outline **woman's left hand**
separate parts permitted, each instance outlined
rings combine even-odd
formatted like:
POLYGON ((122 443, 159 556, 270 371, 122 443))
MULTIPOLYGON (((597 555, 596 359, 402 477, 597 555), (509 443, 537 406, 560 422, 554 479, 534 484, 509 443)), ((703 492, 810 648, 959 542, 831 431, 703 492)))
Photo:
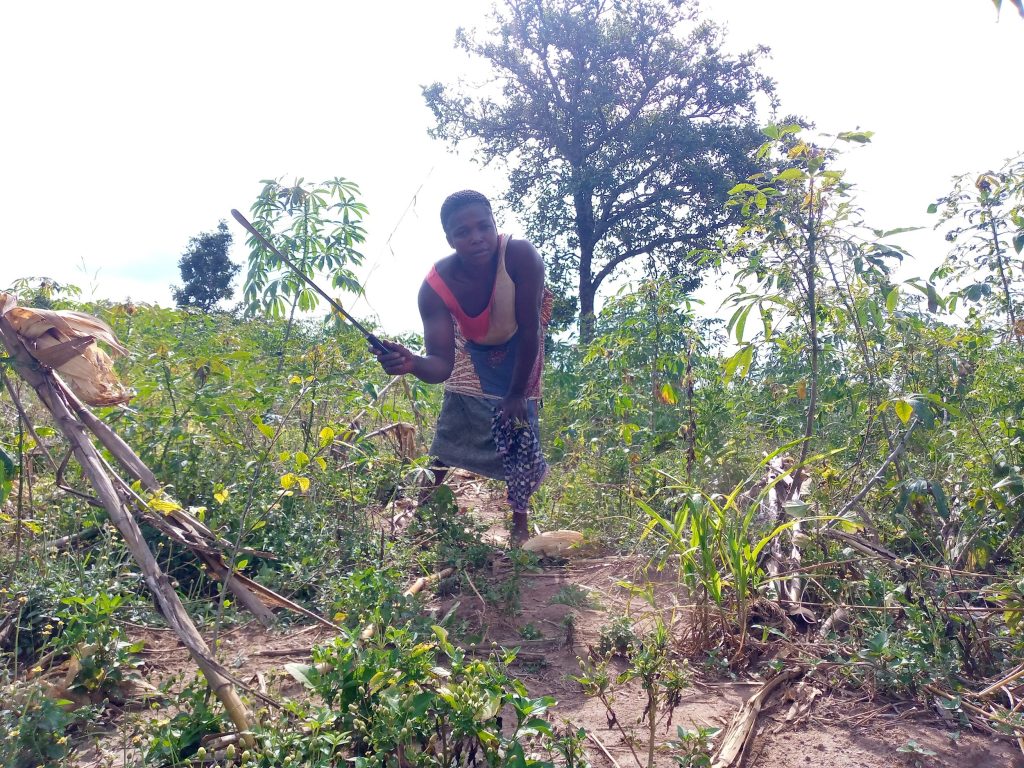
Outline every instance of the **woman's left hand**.
POLYGON ((507 396, 502 400, 501 411, 501 420, 504 422, 520 423, 529 424, 529 415, 527 405, 527 399, 524 397, 515 397, 507 396))

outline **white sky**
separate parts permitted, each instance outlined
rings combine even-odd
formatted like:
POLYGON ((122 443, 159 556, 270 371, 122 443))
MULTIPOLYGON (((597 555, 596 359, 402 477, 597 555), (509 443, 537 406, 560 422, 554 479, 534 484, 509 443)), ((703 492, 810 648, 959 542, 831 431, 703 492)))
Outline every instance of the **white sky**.
MULTIPOLYGON (((180 281, 176 264, 189 238, 227 218, 237 239, 232 258, 244 263, 243 234, 228 214, 231 207, 246 211, 267 177, 322 179, 340 175, 358 183, 368 208, 365 276, 368 302, 352 305, 355 315, 376 315, 387 334, 419 329, 414 294, 430 263, 447 252, 436 211, 448 193, 470 186, 497 198, 501 177, 449 152, 425 134, 431 120, 419 87, 436 80, 450 82, 467 64, 453 48, 455 28, 480 24, 489 3, 464 1, 206 2, 187 0, 170 4, 130 2, 11 2, 0 11, 0 65, 4 74, 0 136, 6 177, 0 191, 3 219, 0 288, 20 277, 43 275, 82 286, 87 297, 171 303, 169 285, 180 281)), ((873 144, 850 153, 846 165, 873 227, 930 226, 926 205, 948 190, 952 176, 996 167, 1024 147, 1024 101, 1020 98, 1024 22, 1009 3, 998 20, 991 0, 703 0, 705 14, 728 25, 730 51, 764 43, 773 49, 764 69, 777 79, 784 113, 801 113, 829 132, 859 128, 876 131, 873 144)), ((943 239, 930 231, 903 240, 920 258, 906 274, 925 274, 946 253, 943 239)))

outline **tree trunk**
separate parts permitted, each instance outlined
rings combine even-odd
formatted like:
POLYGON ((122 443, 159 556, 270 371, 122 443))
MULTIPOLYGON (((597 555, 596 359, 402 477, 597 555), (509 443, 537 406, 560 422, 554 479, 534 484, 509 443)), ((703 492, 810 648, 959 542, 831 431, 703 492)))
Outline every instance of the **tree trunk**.
POLYGON ((588 344, 593 340, 595 333, 595 325, 594 304, 595 292, 593 286, 585 282, 581 273, 579 293, 579 304, 580 308, 579 321, 579 340, 582 345, 588 344))
POLYGON ((576 217, 576 230, 580 251, 579 274, 579 340, 581 344, 588 344, 593 340, 595 323, 594 304, 597 286, 593 273, 593 258, 595 241, 594 234, 594 214, 591 190, 583 189, 574 193, 574 205, 576 217))

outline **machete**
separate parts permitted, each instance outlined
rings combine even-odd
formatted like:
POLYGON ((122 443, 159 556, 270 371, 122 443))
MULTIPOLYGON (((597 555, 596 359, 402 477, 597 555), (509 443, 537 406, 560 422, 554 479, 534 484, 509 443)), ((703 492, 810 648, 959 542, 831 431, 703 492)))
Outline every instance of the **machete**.
POLYGON ((391 352, 379 338, 365 328, 348 313, 342 307, 336 300, 331 297, 306 275, 295 263, 285 256, 236 209, 231 209, 232 216, 265 247, 275 255, 311 288, 323 298, 341 315, 345 318, 359 331, 363 334, 373 347, 382 353, 391 352))

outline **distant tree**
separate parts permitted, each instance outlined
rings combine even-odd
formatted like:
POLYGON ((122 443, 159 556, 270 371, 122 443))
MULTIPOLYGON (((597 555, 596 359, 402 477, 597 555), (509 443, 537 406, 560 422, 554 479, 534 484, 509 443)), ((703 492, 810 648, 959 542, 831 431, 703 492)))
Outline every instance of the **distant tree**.
POLYGON ((764 47, 732 57, 723 51, 722 31, 714 24, 698 20, 694 0, 506 0, 491 13, 495 25, 489 36, 476 39, 459 29, 456 45, 490 63, 494 78, 490 88, 460 80, 452 87, 437 82, 422 89, 437 122, 430 134, 454 145, 473 140, 487 163, 497 160, 509 168, 507 199, 535 242, 542 243, 551 281, 567 296, 577 290, 581 340, 592 337, 595 297, 600 286, 631 260, 640 256, 677 276, 696 278, 695 250, 710 244, 721 229, 736 220, 735 210, 724 207, 730 187, 757 170, 751 156, 762 140, 755 119, 755 102, 760 95, 774 105, 774 84, 757 69, 764 47))
POLYGON ((233 239, 224 220, 218 224, 216 232, 203 233, 190 239, 187 249, 178 263, 184 286, 172 286, 173 297, 178 307, 198 309, 205 312, 211 311, 220 300, 231 298, 234 292, 231 282, 241 267, 228 259, 228 251, 233 239))

